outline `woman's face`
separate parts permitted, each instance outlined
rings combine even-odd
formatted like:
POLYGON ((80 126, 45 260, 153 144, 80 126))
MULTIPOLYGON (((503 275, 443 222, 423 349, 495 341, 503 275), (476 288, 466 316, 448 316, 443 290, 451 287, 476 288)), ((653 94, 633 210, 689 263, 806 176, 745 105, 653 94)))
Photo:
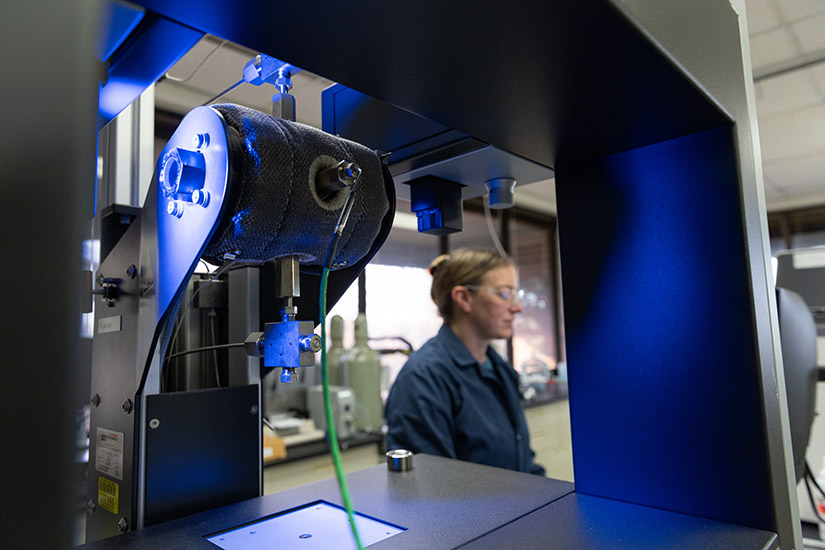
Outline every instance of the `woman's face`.
POLYGON ((511 266, 502 266, 487 273, 479 284, 480 288, 472 293, 470 319, 478 335, 485 339, 506 339, 512 336, 514 319, 516 314, 522 311, 521 303, 517 300, 507 300, 501 295, 513 297, 518 289, 518 278, 515 268, 511 266))

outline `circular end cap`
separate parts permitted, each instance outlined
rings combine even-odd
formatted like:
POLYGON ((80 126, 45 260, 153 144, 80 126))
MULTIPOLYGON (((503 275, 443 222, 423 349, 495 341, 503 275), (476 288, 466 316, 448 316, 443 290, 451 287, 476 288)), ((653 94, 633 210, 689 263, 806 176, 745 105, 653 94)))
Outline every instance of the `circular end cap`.
POLYGON ((196 189, 202 188, 205 183, 205 163, 203 155, 199 152, 177 148, 173 148, 165 153, 161 161, 159 180, 164 193, 168 197, 173 196, 179 193, 191 193, 196 189))
POLYGON ((390 471, 401 472, 406 472, 411 470, 412 468, 413 453, 404 449, 397 449, 395 450, 391 450, 386 453, 388 468, 390 471))
POLYGON ((300 339, 301 351, 305 352, 309 351, 315 353, 321 350, 322 344, 321 337, 315 333, 311 335, 304 336, 300 339))
POLYGON ((503 209, 512 207, 514 204, 514 190, 516 183, 516 179, 506 178, 498 178, 486 182, 486 186, 489 192, 489 205, 491 209, 503 209))

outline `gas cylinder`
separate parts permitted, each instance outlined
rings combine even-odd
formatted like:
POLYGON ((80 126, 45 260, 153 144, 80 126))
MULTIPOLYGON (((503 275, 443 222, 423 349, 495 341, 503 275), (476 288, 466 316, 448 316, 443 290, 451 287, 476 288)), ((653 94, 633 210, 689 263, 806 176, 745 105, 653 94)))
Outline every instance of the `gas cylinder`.
POLYGON ((355 424, 357 429, 368 431, 380 431, 383 420, 383 404, 380 393, 380 377, 381 373, 380 354, 369 347, 367 341, 368 335, 366 318, 364 314, 359 314, 355 322, 355 343, 347 358, 347 368, 349 383, 355 398, 355 424))
POLYGON ((330 386, 339 386, 344 385, 343 374, 346 357, 346 352, 343 345, 343 337, 344 325, 342 316, 336 315, 331 318, 330 325, 330 333, 331 346, 327 352, 327 364, 328 382, 330 386))

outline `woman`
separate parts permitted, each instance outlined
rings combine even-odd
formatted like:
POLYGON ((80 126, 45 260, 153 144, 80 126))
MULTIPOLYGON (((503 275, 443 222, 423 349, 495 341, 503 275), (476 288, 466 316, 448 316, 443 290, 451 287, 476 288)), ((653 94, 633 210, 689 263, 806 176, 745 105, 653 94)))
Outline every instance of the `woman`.
POLYGON ((529 434, 519 397, 517 372, 489 346, 491 340, 512 337, 514 316, 521 311, 517 272, 511 260, 490 250, 462 248, 434 260, 429 269, 433 278, 431 295, 444 322, 437 336, 413 353, 393 384, 387 401, 388 449, 400 448, 542 475, 545 469, 533 462, 534 455, 529 445, 529 434))

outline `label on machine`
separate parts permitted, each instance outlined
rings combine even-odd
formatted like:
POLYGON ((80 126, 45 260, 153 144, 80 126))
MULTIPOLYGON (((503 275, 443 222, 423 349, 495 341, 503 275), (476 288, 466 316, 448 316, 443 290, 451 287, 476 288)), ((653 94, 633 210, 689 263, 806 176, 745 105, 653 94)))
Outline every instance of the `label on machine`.
POLYGON ((121 331, 122 327, 122 316, 116 316, 114 317, 110 317, 102 318, 98 320, 98 334, 117 332, 121 331))
POLYGON ((114 514, 118 514, 119 494, 119 485, 115 482, 102 477, 98 477, 98 502, 99 506, 114 514))
POLYGON ((102 473, 119 480, 123 479, 124 437, 123 433, 97 427, 95 450, 95 469, 102 473))

